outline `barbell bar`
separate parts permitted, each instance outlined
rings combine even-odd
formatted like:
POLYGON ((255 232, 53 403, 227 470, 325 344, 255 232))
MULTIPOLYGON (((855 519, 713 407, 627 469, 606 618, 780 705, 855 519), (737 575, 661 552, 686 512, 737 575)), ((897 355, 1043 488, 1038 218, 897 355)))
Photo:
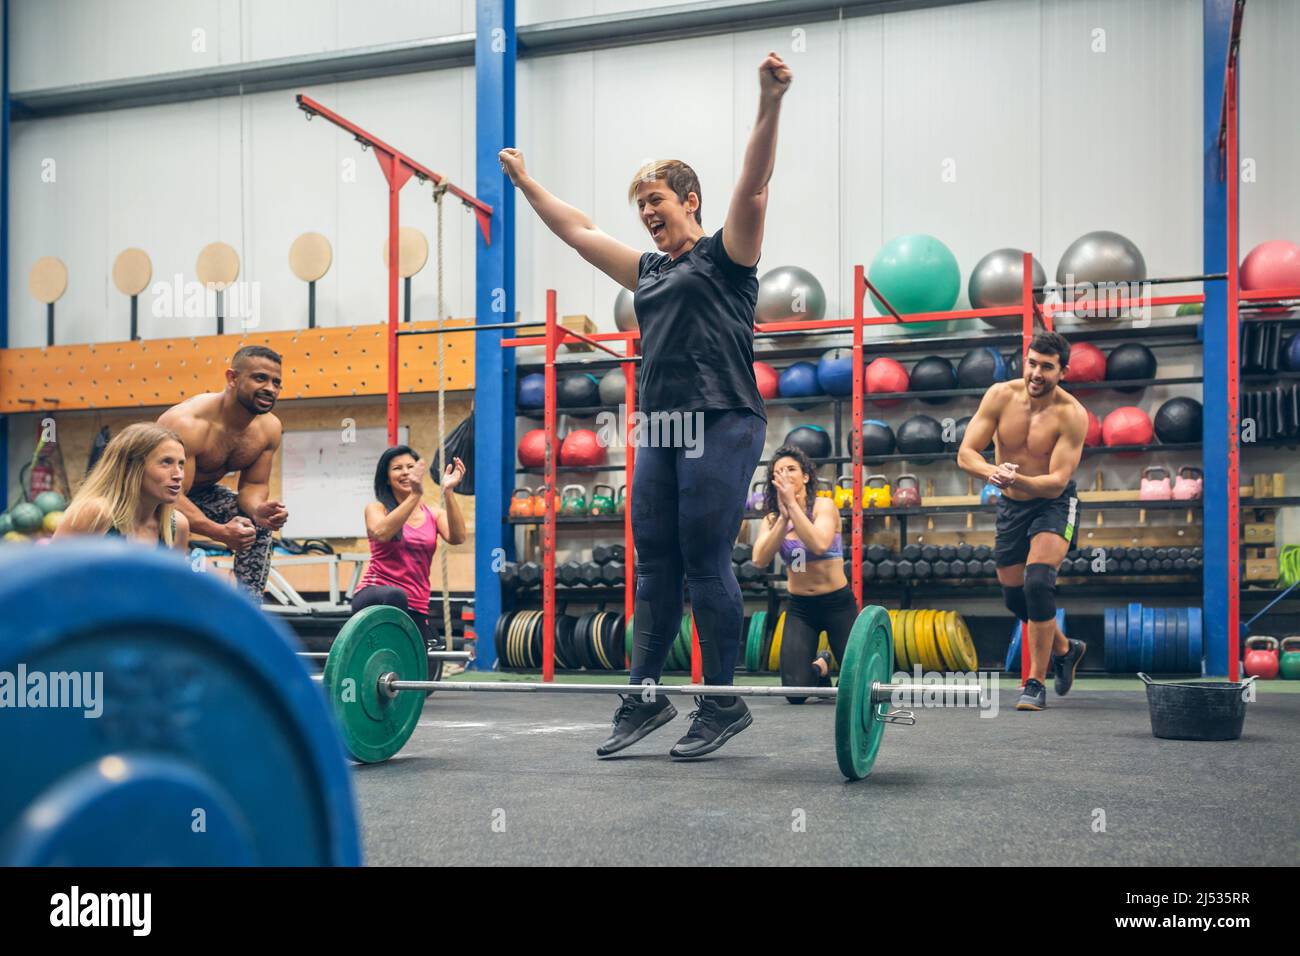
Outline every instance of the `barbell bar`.
MULTIPOLYGON (((887 723, 914 724, 914 713, 889 710, 889 701, 896 695, 930 694, 959 706, 984 702, 979 684, 940 684, 890 683, 893 672, 893 628, 887 610, 867 605, 855 620, 848 639, 837 687, 771 687, 744 685, 565 684, 530 682, 425 681, 424 641, 408 616, 394 607, 372 606, 351 617, 337 635, 320 678, 343 735, 345 747, 354 760, 365 763, 383 762, 402 749, 418 724, 425 692, 480 693, 604 694, 697 696, 812 697, 835 699, 835 751, 840 770, 850 781, 865 778, 871 770, 887 723)), ((528 635, 513 630, 501 638, 507 642, 527 639, 528 635)))
MULTIPOLYGON (((474 656, 468 651, 427 651, 426 656, 430 659, 434 659, 458 661, 468 661, 474 656)), ((330 656, 328 652, 305 652, 299 651, 296 656, 312 659, 326 659, 330 656)))

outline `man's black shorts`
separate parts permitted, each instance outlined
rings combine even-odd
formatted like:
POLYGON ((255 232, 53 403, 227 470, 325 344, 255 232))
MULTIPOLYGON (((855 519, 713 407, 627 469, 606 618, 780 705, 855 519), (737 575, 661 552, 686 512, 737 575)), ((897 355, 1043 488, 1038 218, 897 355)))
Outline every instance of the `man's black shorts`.
POLYGON ((1055 533, 1066 540, 1071 548, 1075 547, 1079 517, 1079 504, 1075 482, 1071 481, 1061 495, 1055 498, 1036 498, 1025 501, 1013 500, 1002 494, 998 500, 996 524, 995 558, 998 568, 1025 563, 1033 536, 1041 532, 1055 533))

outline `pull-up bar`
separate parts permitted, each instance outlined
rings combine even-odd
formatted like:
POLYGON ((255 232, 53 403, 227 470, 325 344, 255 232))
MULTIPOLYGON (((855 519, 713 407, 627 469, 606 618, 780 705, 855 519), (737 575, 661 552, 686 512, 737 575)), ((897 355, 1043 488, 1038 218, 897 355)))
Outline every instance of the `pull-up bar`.
POLYGON ((443 177, 306 95, 298 94, 295 101, 308 120, 319 116, 353 135, 364 149, 372 149, 388 184, 389 191, 388 270, 388 393, 387 412, 388 440, 390 445, 397 444, 399 415, 398 410, 398 359, 399 192, 413 175, 422 183, 431 182, 435 188, 451 193, 474 212, 485 242, 490 245, 490 226, 493 208, 452 184, 443 177))

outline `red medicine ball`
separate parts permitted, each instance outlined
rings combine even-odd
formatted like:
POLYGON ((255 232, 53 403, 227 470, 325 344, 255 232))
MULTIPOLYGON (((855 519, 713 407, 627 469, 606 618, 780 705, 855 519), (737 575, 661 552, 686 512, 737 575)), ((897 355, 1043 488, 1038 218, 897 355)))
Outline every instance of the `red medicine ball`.
POLYGON ((1087 430, 1085 438, 1085 447, 1096 447, 1102 445, 1103 441, 1103 428, 1101 420, 1094 414, 1090 411, 1087 411, 1087 430))
POLYGON ((1095 382, 1104 381, 1106 377, 1106 355, 1102 350, 1090 343, 1076 343, 1071 347, 1069 364, 1065 379, 1072 383, 1095 382))
POLYGON ((545 460, 545 429, 533 429, 526 433, 520 441, 518 448, 518 456, 521 463, 524 467, 538 468, 544 466, 545 460))
POLYGON ((764 362, 756 361, 752 364, 760 395, 766 400, 778 397, 779 375, 773 367, 764 362))
MULTIPOLYGON (((869 364, 865 371, 866 390, 869 395, 873 393, 906 392, 910 383, 908 372, 899 362, 887 357, 878 357, 869 364)), ((889 407, 899 404, 902 399, 888 399, 874 402, 880 407, 889 407)))
POLYGON ((562 442, 559 454, 559 464, 566 466, 592 466, 606 464, 606 450, 600 443, 596 432, 588 429, 578 429, 569 433, 562 442))
POLYGON ((1148 415, 1142 409, 1132 406, 1124 406, 1116 409, 1106 416, 1102 426, 1103 443, 1108 446, 1127 445, 1144 445, 1152 442, 1154 435, 1153 425, 1148 415))

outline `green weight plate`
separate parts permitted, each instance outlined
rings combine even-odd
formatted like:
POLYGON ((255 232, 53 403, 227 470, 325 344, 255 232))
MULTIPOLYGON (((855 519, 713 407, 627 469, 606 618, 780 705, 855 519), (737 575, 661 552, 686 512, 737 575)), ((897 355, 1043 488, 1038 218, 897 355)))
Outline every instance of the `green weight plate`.
POLYGON ((767 613, 765 610, 756 612, 751 619, 750 633, 747 643, 747 668, 752 673, 757 673, 761 671, 761 658, 764 632, 766 628, 767 613))
POLYGON ((871 699, 871 684, 888 682, 893 671, 892 631, 888 613, 882 607, 868 605, 858 616, 851 630, 840 672, 835 719, 836 754, 840 770, 850 780, 863 779, 870 773, 879 749, 885 726, 882 718, 888 711, 888 700, 874 705, 871 699))
POLYGON ((628 617, 625 628, 624 641, 625 639, 625 647, 626 667, 630 669, 633 652, 633 645, 635 632, 634 615, 628 617))
POLYGON ((380 694, 377 681, 383 673, 395 673, 403 680, 425 680, 427 673, 426 647, 418 630, 405 612, 385 604, 365 608, 349 619, 333 642, 324 668, 324 683, 332 709, 340 725, 346 749, 355 760, 364 763, 381 762, 396 754, 408 741, 418 722, 425 698, 418 693, 399 693, 394 699, 380 694))

